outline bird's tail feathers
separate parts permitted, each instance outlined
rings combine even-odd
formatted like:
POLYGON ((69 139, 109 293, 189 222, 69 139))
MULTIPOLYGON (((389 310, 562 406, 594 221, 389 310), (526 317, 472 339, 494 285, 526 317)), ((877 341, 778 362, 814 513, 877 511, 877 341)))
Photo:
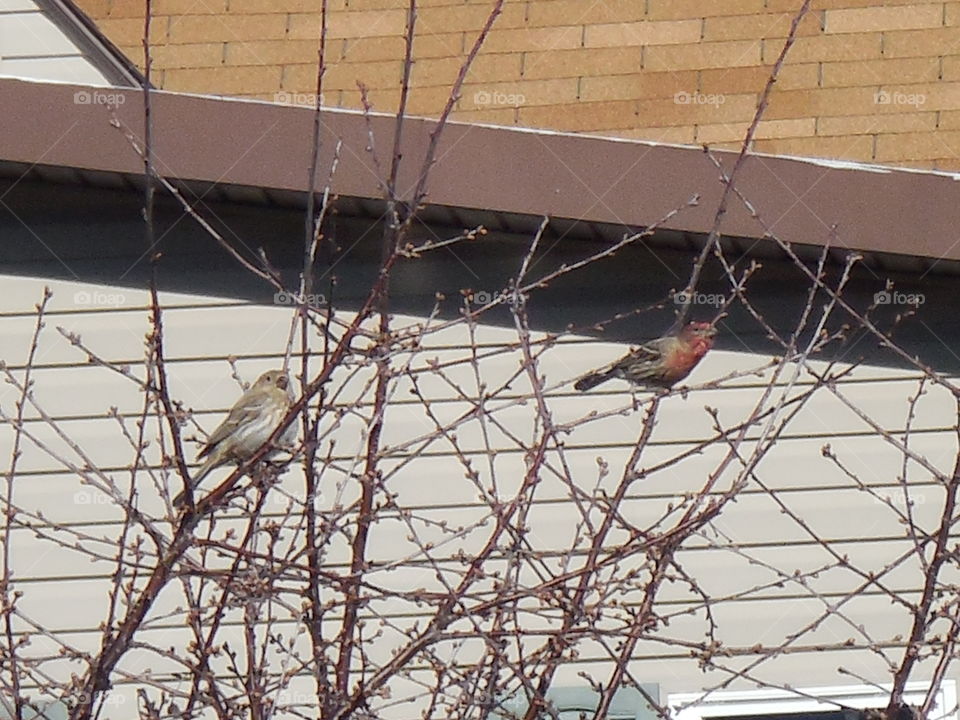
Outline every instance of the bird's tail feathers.
POLYGON ((186 498, 186 490, 179 492, 179 494, 173 498, 172 502, 173 508, 177 509, 183 506, 185 502, 186 498))
MULTIPOLYGON (((190 486, 192 490, 196 489, 201 481, 218 465, 216 458, 209 456, 194 477, 190 480, 190 486)), ((173 507, 176 508, 182 507, 186 499, 186 490, 179 493, 172 501, 173 507)))
POLYGON ((613 370, 609 370, 600 372, 588 374, 580 378, 574 385, 575 389, 582 392, 587 391, 605 382, 614 376, 613 370))

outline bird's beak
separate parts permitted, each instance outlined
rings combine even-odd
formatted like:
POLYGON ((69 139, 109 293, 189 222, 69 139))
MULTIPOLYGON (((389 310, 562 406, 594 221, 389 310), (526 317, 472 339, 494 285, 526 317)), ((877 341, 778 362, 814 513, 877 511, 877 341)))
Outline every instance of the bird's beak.
POLYGON ((288 385, 289 381, 288 377, 285 375, 280 375, 277 379, 276 384, 280 389, 286 389, 288 385))
POLYGON ((710 326, 704 329, 704 331, 707 337, 711 337, 711 338, 717 335, 717 330, 714 326, 710 326))

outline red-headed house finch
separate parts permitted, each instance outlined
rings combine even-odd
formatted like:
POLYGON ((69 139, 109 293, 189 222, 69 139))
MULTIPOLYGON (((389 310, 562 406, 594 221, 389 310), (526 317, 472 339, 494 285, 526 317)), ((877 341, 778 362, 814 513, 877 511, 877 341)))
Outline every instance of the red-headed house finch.
MULTIPOLYGON (((280 370, 272 370, 262 374, 232 407, 227 417, 210 435, 206 444, 198 454, 198 458, 206 457, 205 462, 191 481, 191 489, 196 488, 200 481, 215 468, 228 463, 239 464, 248 459, 267 441, 288 411, 294 399, 287 374, 280 370)), ((295 442, 297 431, 296 423, 291 423, 276 442, 279 446, 289 447, 295 442)), ((185 492, 181 492, 173 501, 174 506, 181 506, 185 499, 185 492)))
POLYGON ((605 369, 585 375, 577 381, 574 387, 580 391, 587 391, 612 378, 621 378, 641 387, 667 388, 686 377, 712 347, 716 329, 709 323, 691 322, 677 334, 656 339, 641 346, 605 369))

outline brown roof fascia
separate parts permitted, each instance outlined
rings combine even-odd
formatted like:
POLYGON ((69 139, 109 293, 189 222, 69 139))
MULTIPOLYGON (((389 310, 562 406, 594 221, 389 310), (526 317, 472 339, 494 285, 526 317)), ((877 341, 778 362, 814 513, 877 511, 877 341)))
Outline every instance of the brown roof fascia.
MULTIPOLYGON (((717 169, 701 149, 533 130, 452 123, 444 130, 428 185, 430 204, 645 227, 699 195, 699 202, 662 225, 672 229, 706 234, 711 229, 723 189, 717 169)), ((960 184, 952 175, 811 160, 756 155, 746 158, 737 185, 777 235, 791 242, 821 245, 831 240, 831 227, 836 225, 835 245, 858 250, 960 260, 960 184)), ((152 101, 157 168, 169 178, 297 191, 306 191, 314 113, 311 108, 154 91, 152 101)), ((5 115, 0 127, 0 160, 134 174, 142 173, 142 161, 112 119, 139 139, 143 132, 143 104, 140 90, 110 89, 0 79, 0 103, 5 115)), ((382 197, 367 135, 371 131, 381 167, 387 167, 394 129, 393 116, 324 108, 317 188, 325 183, 338 139, 342 141, 340 164, 333 185, 337 194, 368 198, 382 197)), ((401 189, 411 193, 436 121, 409 117, 403 129, 401 189)), ((721 228, 725 235, 763 238, 765 230, 733 196, 721 228)), ((727 169, 732 168, 736 153, 716 153, 727 169)))

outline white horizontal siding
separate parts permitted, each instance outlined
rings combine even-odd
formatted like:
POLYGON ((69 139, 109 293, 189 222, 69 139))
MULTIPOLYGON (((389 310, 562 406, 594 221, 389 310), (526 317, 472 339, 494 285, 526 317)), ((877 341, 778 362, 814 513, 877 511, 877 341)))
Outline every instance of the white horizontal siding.
POLYGON ((46 15, 33 0, 0 0, 0 76, 4 76, 35 80, 49 80, 99 86, 106 86, 110 84, 105 77, 51 18, 46 15))
MULTIPOLYGON (((883 681, 887 669, 875 653, 857 648, 821 654, 815 646, 861 637, 845 616, 896 655, 908 628, 903 609, 864 580, 863 573, 878 573, 913 548, 897 513, 905 508, 899 481, 901 454, 827 389, 820 389, 756 468, 756 476, 776 497, 752 481, 715 523, 685 545, 677 559, 714 599, 721 639, 729 648, 778 643, 809 626, 796 643, 798 650, 766 661, 754 672, 768 683, 839 683, 838 664, 883 681), (819 452, 826 442, 879 498, 858 487, 819 452), (843 616, 829 614, 816 594, 843 607, 843 616), (790 513, 830 544, 828 551, 790 513), (837 567, 837 555, 847 555, 851 567, 837 567)), ((444 589, 436 574, 453 583, 465 570, 458 554, 478 551, 489 533, 490 511, 445 439, 433 437, 435 426, 411 391, 416 382, 439 422, 452 422, 470 410, 479 388, 466 358, 464 330, 454 328, 426 337, 422 353, 395 358, 398 368, 410 360, 410 374, 394 383, 385 425, 387 487, 413 516, 408 522, 386 511, 371 530, 370 558, 388 567, 407 559, 403 570, 373 568, 371 581, 400 591, 444 589), (421 540, 436 543, 434 568, 409 537, 412 524, 421 540), (430 369, 434 359, 444 367, 445 380, 430 369)), ((145 293, 56 281, 34 371, 36 402, 126 491, 134 452, 108 411, 115 406, 132 433, 144 399, 134 382, 95 365, 56 331, 59 325, 109 360, 127 363, 138 378, 148 324, 145 293)), ((113 564, 52 543, 47 536, 70 537, 50 524, 64 524, 78 534, 69 540, 108 556, 121 527, 119 507, 29 441, 20 460, 14 500, 26 513, 11 540, 18 588, 25 593, 20 606, 34 623, 68 637, 72 647, 94 650, 113 564)), ((209 432, 240 393, 225 358, 235 355, 244 380, 278 364, 289 330, 290 310, 165 294, 165 347, 174 395, 209 432)), ((565 438, 564 456, 586 498, 612 491, 640 433, 644 410, 635 411, 622 383, 585 395, 573 392, 570 382, 583 372, 623 353, 623 346, 573 338, 543 352, 543 365, 554 422, 578 424, 565 438), (597 456, 610 463, 611 475, 598 479, 597 456)), ((525 448, 535 442, 529 404, 518 403, 530 387, 517 352, 502 350, 517 340, 512 329, 480 327, 482 379, 489 393, 510 381, 486 406, 487 414, 457 427, 456 436, 485 488, 491 485, 488 457, 492 454, 500 497, 509 497, 523 480, 525 448)), ((714 436, 708 405, 728 428, 745 420, 759 397, 768 358, 714 350, 688 379, 691 386, 737 371, 758 370, 714 389, 666 398, 639 468, 652 467, 714 436)), ((527 522, 529 544, 555 572, 582 519, 561 472, 558 453, 552 449, 527 522)), ((699 489, 725 452, 716 444, 634 484, 621 512, 639 527, 651 523, 699 489)), ((902 370, 862 367, 836 390, 890 432, 902 434, 918 377, 902 370)), ((949 393, 930 387, 918 405, 910 448, 947 474, 957 451, 955 406, 949 393)), ((357 483, 347 476, 357 456, 369 405, 338 421, 328 412, 321 451, 335 438, 334 467, 326 469, 319 503, 326 509, 357 499, 357 483)), ((42 281, 5 277, 0 320, 1 359, 18 369, 26 358, 42 281)), ((724 675, 704 676, 682 647, 649 640, 638 647, 633 671, 668 692, 696 690, 724 675)), ((665 584, 658 612, 672 617, 663 637, 698 642, 706 629, 701 600, 682 583, 665 584)), ((382 618, 369 621, 385 635, 370 652, 371 661, 387 658, 408 624, 429 615, 431 607, 410 597, 375 603, 382 618)), ((165 591, 152 617, 165 647, 184 647, 191 637, 176 609, 186 603, 176 582, 165 591)), ((913 461, 907 469, 916 523, 931 529, 936 522, 943 489, 913 461)), ((334 375, 330 399, 336 406, 361 391, 371 372, 356 357, 334 375)), ((33 410, 27 412, 27 431, 71 463, 84 463, 33 410)), ((558 682, 580 685, 576 671, 609 667, 603 647, 586 643, 577 661, 562 669, 558 682)), ((919 563, 913 557, 882 576, 883 586, 910 596, 920 585, 919 563)), ((157 677, 183 670, 174 660, 138 651, 120 665, 130 674, 149 668, 157 677)), ((161 514, 164 505, 150 475, 141 472, 136 483, 142 510, 161 514)), ((324 550, 325 567, 342 572, 349 561, 348 539, 338 533, 324 550)), ((302 475, 293 466, 279 485, 292 499, 302 498, 302 475)), ((13 432, 0 427, 0 469, 9 459, 13 432)), ((144 454, 156 481, 163 483, 156 442, 144 454)), ((0 387, 0 407, 12 414, 16 391, 7 384, 0 387)), ((274 492, 267 510, 282 518, 288 499, 274 492)), ((243 526, 237 511, 217 523, 217 533, 243 526)), ((185 429, 187 457, 192 460, 200 438, 185 429)), ((77 663, 57 659, 49 672, 78 671, 77 663)), ((466 644, 454 659, 468 664, 476 651, 466 644)), ((725 664, 745 668, 756 656, 724 659, 725 664)), ((737 473, 734 466, 721 478, 716 489, 723 491, 737 473)), ((296 619, 278 612, 290 634, 298 633, 296 619)), ((107 708, 108 717, 125 717, 119 700, 107 708)), ((132 686, 116 690, 133 708, 132 686)), ((809 389, 811 378, 803 375, 793 394, 809 389)), ((644 558, 624 558, 620 570, 639 565, 644 558)), ((609 627, 621 627, 623 618, 611 609, 609 627)), ((629 606, 640 601, 633 592, 617 598, 629 606)), ((239 617, 230 615, 226 628, 239 633, 239 617)), ((297 679, 306 696, 313 687, 307 679, 297 679)), ((30 652, 51 651, 46 639, 30 652)), ((623 533, 613 532, 611 546, 626 539, 623 533)), ((583 562, 582 551, 571 559, 568 568, 583 562)), ((487 568, 507 566, 501 556, 487 568)))
POLYGON ((3 32, 2 54, 4 58, 35 57, 59 57, 78 53, 77 48, 71 40, 35 6, 34 9, 23 12, 4 12, 0 6, 0 21, 3 32))

